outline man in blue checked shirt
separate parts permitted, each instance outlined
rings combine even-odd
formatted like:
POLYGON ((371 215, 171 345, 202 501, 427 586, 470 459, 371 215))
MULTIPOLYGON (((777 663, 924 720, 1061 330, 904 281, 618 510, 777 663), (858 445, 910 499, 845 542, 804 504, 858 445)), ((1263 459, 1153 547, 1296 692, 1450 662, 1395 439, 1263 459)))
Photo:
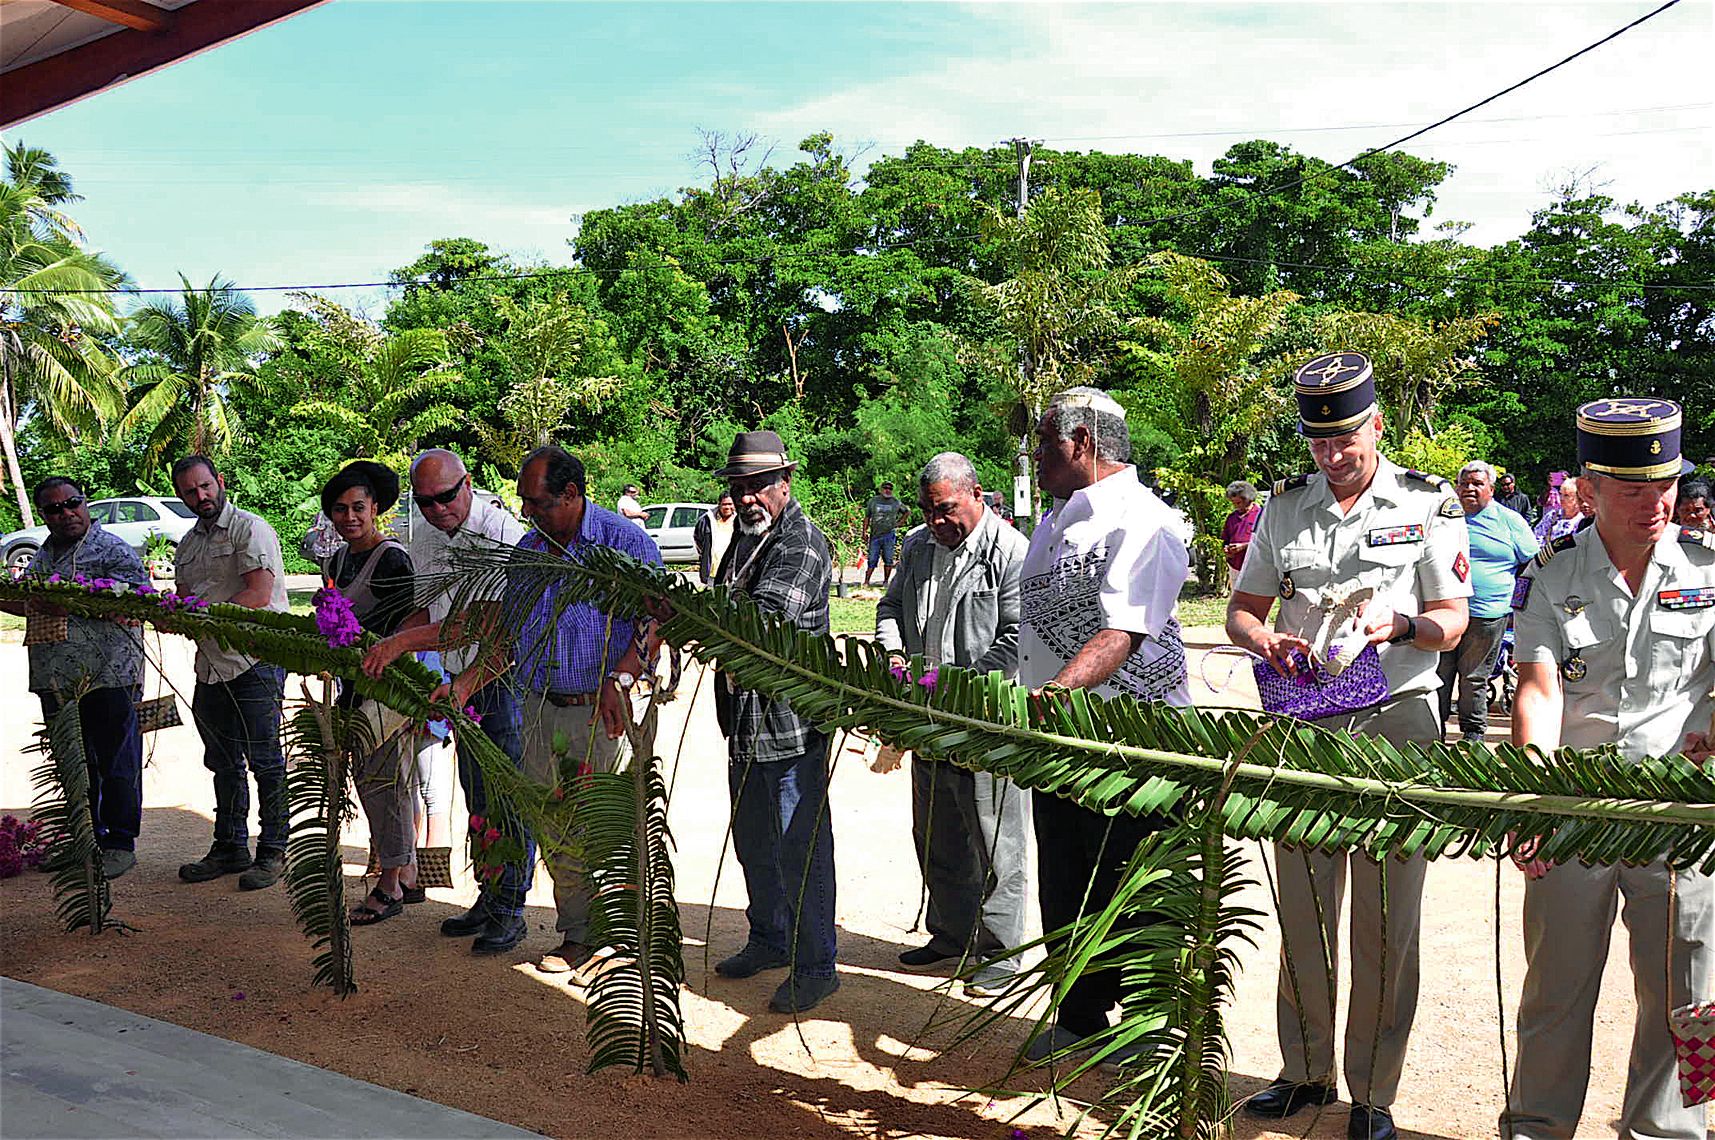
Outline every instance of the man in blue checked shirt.
MULTIPOLYGON (((562 782, 561 761, 553 745, 560 738, 568 777, 580 771, 614 771, 629 743, 627 721, 636 725, 643 747, 652 749, 657 719, 646 699, 650 682, 643 674, 658 645, 651 620, 636 622, 615 618, 588 604, 557 605, 558 584, 529 598, 521 581, 510 586, 503 611, 519 624, 516 634, 515 680, 522 704, 523 770, 533 781, 550 786, 562 782), (643 722, 638 726, 633 701, 644 707, 643 722)), ((587 499, 584 464, 562 448, 550 445, 536 449, 525 458, 517 484, 523 514, 535 527, 518 541, 518 550, 575 560, 594 546, 611 547, 644 562, 659 565, 663 562, 655 542, 633 522, 587 499)), ((560 945, 537 961, 539 971, 568 976, 580 970, 598 950, 589 944, 589 911, 594 892, 582 861, 562 851, 545 852, 545 862, 553 880, 560 945)), ((460 676, 454 696, 481 683, 495 663, 491 657, 460 676)))

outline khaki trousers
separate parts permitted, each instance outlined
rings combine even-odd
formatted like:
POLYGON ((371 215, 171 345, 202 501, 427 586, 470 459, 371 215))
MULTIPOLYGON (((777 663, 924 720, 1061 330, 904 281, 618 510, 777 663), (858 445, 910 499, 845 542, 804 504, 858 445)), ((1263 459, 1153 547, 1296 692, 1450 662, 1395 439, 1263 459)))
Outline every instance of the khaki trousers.
POLYGON ((1677 873, 1672 959, 1668 954, 1669 869, 1661 862, 1638 867, 1572 865, 1558 866, 1525 887, 1524 926, 1527 972, 1518 1017, 1518 1054, 1508 1108, 1500 1120, 1500 1135, 1525 1140, 1568 1140, 1576 1134, 1590 1072, 1593 1022, 1617 908, 1627 928, 1637 1012, 1618 1135, 1629 1140, 1702 1140, 1706 1133, 1704 1107, 1684 1108, 1680 1095, 1675 1054, 1666 1019, 1671 1008, 1707 994, 1715 895, 1711 878, 1691 870, 1677 873))
MULTIPOLYGON (((1426 864, 1422 858, 1373 860, 1360 854, 1329 853, 1275 845, 1283 953, 1277 993, 1277 1032, 1283 1059, 1282 1078, 1293 1081, 1333 1082, 1336 991, 1339 982, 1338 931, 1348 876, 1351 884, 1351 978, 1344 1045, 1344 1073, 1353 1102, 1386 1107, 1395 1100, 1418 996, 1421 901, 1426 864)), ((1355 716, 1316 722, 1325 729, 1382 737, 1395 742, 1438 740, 1437 707, 1432 693, 1401 698, 1355 716)))
MULTIPOLYGON (((522 694, 523 747, 522 760, 523 773, 531 780, 550 787, 559 781, 562 761, 574 773, 581 765, 600 772, 614 772, 631 749, 628 738, 609 739, 596 718, 594 705, 561 708, 547 701, 541 692, 522 694), (557 733, 565 746, 563 759, 555 755, 554 744, 557 733)), ((553 850, 552 837, 538 835, 543 861, 553 882, 557 916, 556 927, 566 941, 587 942, 589 931, 589 908, 595 893, 582 860, 562 850, 553 850)), ((657 715, 645 696, 635 696, 631 702, 634 722, 641 718, 639 733, 646 748, 653 752, 657 715)))
POLYGON ((406 718, 372 700, 365 700, 359 711, 367 719, 371 742, 379 745, 356 760, 353 780, 370 829, 372 846, 379 868, 392 869, 412 865, 416 860, 416 734, 406 731, 406 718))

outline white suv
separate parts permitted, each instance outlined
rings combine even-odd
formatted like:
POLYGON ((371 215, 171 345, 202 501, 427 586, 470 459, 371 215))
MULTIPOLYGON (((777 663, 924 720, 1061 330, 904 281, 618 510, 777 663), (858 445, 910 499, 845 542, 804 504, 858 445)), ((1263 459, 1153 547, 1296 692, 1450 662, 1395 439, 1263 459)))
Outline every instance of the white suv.
MULTIPOLYGON (((180 539, 197 522, 194 513, 177 498, 144 496, 95 500, 88 505, 91 519, 125 540, 143 557, 149 539, 158 535, 165 536, 175 547, 180 539)), ((0 536, 0 560, 11 575, 16 576, 27 567, 50 533, 44 524, 0 536)))

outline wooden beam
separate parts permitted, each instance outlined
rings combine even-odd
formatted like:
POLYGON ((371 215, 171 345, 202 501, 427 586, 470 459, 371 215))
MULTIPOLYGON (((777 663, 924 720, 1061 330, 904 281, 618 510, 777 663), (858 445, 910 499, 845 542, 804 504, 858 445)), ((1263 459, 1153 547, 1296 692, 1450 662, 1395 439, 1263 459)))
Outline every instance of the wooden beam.
POLYGON ((0 128, 8 128, 113 86, 144 75, 327 2, 323 0, 198 0, 173 12, 170 26, 156 33, 125 29, 0 75, 0 128))
POLYGON ((172 13, 142 0, 52 0, 57 4, 136 30, 146 32, 156 32, 164 30, 172 24, 172 13))

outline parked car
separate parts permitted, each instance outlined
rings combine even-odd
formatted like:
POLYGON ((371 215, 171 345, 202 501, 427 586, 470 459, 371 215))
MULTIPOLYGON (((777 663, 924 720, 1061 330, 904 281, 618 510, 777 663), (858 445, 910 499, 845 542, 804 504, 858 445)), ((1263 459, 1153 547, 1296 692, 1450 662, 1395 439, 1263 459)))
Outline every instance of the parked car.
MULTIPOLYGON (((99 500, 89 503, 90 518, 125 540, 143 557, 149 540, 159 534, 176 546, 179 540, 196 522, 195 514, 179 500, 171 497, 137 496, 99 500)), ((16 576, 26 568, 48 537, 48 529, 44 524, 0 535, 0 559, 9 574, 16 576)))
POLYGON ((644 528, 660 549, 665 563, 695 563, 698 558, 693 535, 696 522, 713 509, 713 504, 679 503, 649 505, 645 507, 644 528))

